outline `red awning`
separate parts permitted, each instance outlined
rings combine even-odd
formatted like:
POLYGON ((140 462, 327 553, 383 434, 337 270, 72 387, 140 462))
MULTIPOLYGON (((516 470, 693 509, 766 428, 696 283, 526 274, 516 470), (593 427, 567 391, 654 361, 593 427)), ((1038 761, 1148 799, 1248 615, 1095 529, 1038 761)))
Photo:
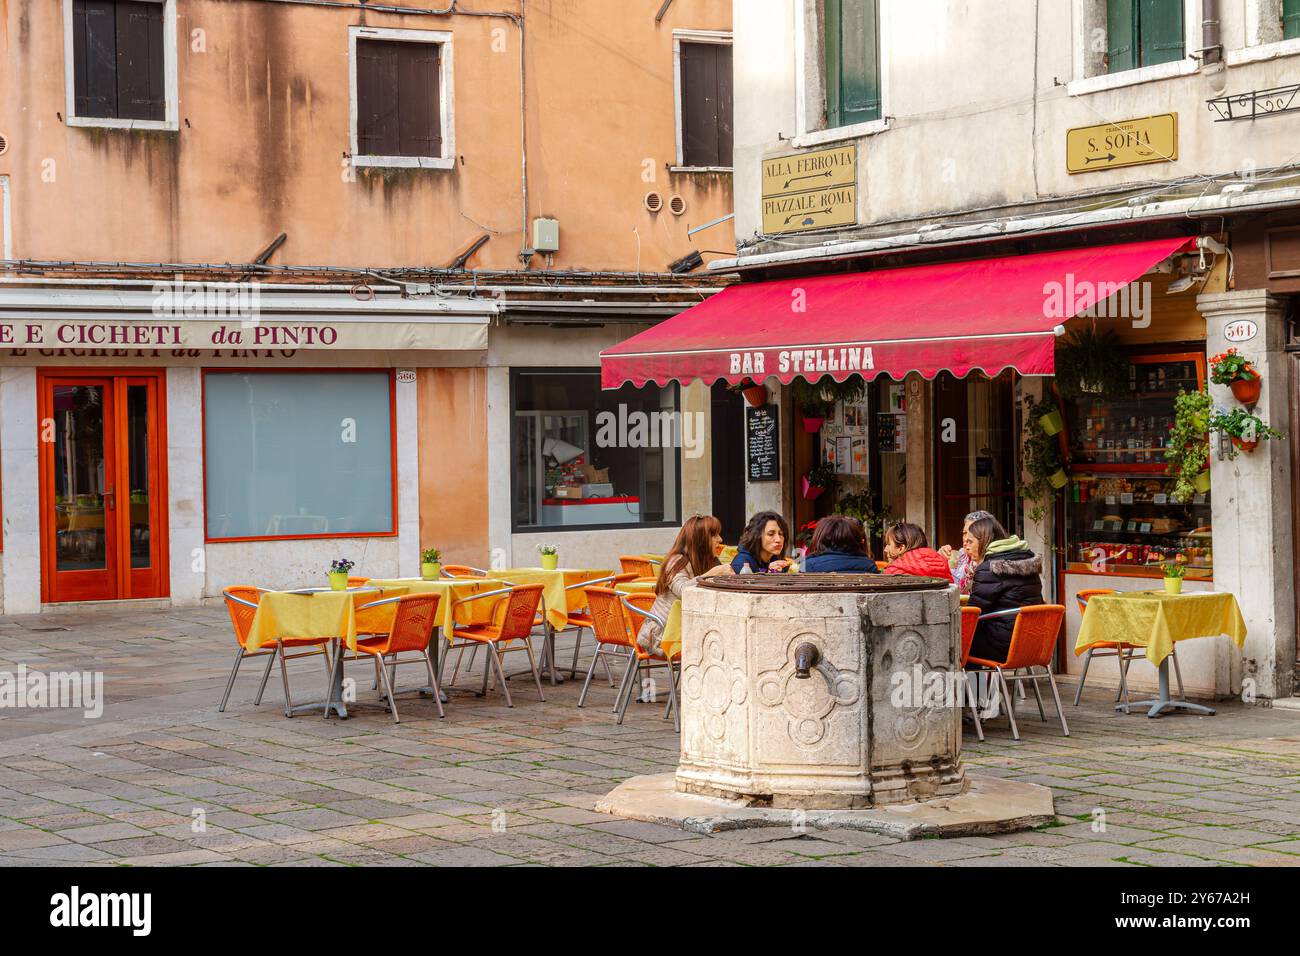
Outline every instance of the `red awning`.
POLYGON ((869 379, 884 374, 899 380, 912 371, 931 379, 942 370, 962 377, 975 368, 993 376, 1009 366, 1026 375, 1053 374, 1055 328, 1127 286, 1159 262, 1192 243, 1185 237, 997 258, 737 285, 601 354, 603 388, 656 383, 777 378, 784 385, 799 376, 815 380, 829 374, 838 382, 856 373, 869 379))

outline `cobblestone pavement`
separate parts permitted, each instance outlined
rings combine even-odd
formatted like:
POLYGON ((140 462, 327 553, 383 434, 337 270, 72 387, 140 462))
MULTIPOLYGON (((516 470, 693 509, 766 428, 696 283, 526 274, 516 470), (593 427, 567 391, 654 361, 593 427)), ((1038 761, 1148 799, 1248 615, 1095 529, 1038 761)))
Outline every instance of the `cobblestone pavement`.
MULTIPOLYGON (((1072 737, 1024 712, 1022 743, 1011 742, 1004 720, 994 721, 985 744, 969 744, 964 753, 971 770, 1051 786, 1059 815, 1055 825, 1011 835, 903 842, 861 832, 764 829, 705 836, 595 814, 594 801, 626 777, 674 767, 677 740, 660 707, 633 704, 621 728, 610 713, 614 691, 598 679, 584 710, 576 709, 578 682, 546 688, 547 701, 539 703, 529 681, 513 680, 514 710, 496 693, 484 699, 456 691, 441 722, 428 699, 399 698, 404 721, 396 726, 381 709, 365 709, 348 720, 283 717, 279 681, 273 677, 262 706, 253 707, 261 663, 246 663, 225 714, 216 711, 235 648, 224 608, 195 610, 82 609, 0 620, 0 669, 103 670, 106 702, 103 718, 87 721, 79 711, 9 710, 0 719, 0 864, 263 865, 538 865, 1061 866, 1300 865, 1300 714, 1225 703, 1216 717, 1113 715, 1099 686, 1079 708, 1068 708, 1072 737)), ((322 695, 324 678, 316 660, 292 664, 295 699, 322 695)), ((370 696, 370 669, 351 664, 363 700, 370 696)))

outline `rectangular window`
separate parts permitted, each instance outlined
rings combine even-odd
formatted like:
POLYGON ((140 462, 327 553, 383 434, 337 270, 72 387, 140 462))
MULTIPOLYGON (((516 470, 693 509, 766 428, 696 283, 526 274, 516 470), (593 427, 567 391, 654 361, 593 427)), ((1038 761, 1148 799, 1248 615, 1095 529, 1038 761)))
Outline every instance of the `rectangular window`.
POLYGON ((874 121, 881 118, 879 20, 877 0, 824 0, 826 115, 826 128, 835 128, 874 121))
POLYGON ((1283 0, 1282 10, 1283 39, 1289 39, 1300 38, 1300 0, 1283 0))
POLYGON ((1115 73, 1182 59, 1185 51, 1183 0, 1107 0, 1107 73, 1115 73))
POLYGON ((676 524, 680 521, 680 448, 702 455, 702 423, 684 421, 678 410, 678 388, 652 386, 601 391, 599 370, 515 370, 512 379, 514 422, 512 441, 512 481, 513 523, 516 529, 613 527, 676 524))
MULTIPOLYGON (((444 44, 429 39, 434 34, 421 34, 416 31, 372 31, 378 38, 355 34, 355 156, 415 160, 440 160, 444 158, 444 44), (389 34, 420 34, 423 39, 394 38, 389 34)), ((395 165, 421 165, 415 161, 395 165)))
POLYGON ((680 72, 681 152, 679 163, 687 167, 731 167, 733 150, 733 59, 731 43, 709 42, 681 42, 679 46, 680 72))
POLYGON ((131 120, 166 121, 164 4, 137 0, 72 0, 72 40, 74 111, 75 117, 131 120))
POLYGON ((208 540, 351 535, 395 534, 394 437, 391 373, 385 372, 252 373, 213 371, 204 374, 204 446, 207 536, 208 540))

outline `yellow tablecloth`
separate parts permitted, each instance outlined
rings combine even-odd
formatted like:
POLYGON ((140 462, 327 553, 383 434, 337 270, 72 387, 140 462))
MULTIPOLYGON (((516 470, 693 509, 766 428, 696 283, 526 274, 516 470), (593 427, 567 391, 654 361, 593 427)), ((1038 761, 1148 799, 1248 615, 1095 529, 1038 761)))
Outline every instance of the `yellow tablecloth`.
POLYGON ((494 579, 513 584, 542 584, 548 619, 553 628, 561 629, 566 626, 568 615, 586 607, 586 595, 581 588, 566 592, 567 586, 613 575, 614 571, 607 569, 566 569, 548 570, 537 568, 519 568, 491 572, 494 579))
MULTIPOLYGON (((675 657, 680 653, 682 642, 682 601, 676 600, 670 610, 660 644, 662 651, 670 658, 675 657)), ((629 593, 654 594, 655 581, 633 581, 619 585, 618 590, 629 593)), ((645 619, 635 615, 633 619, 634 631, 638 631, 645 619)))
POLYGON ((253 649, 272 644, 283 638, 340 638, 347 642, 349 649, 355 650, 357 632, 355 607, 357 594, 362 593, 369 599, 378 599, 378 594, 370 592, 325 591, 307 594, 297 594, 286 592, 268 592, 261 596, 248 636, 247 647, 253 649))
POLYGON ((1123 642, 1145 647, 1147 660, 1158 666, 1170 653, 1176 641, 1227 634, 1241 648, 1245 643, 1246 627, 1234 595, 1227 592, 1208 592, 1173 595, 1160 591, 1143 591, 1094 596, 1089 599, 1076 642, 1075 652, 1078 656, 1097 643, 1123 642))
MULTIPOLYGON (((495 579, 447 579, 427 580, 417 579, 371 579, 368 585, 382 588, 401 587, 407 593, 439 593, 441 598, 435 623, 446 633, 452 624, 451 613, 455 602, 485 591, 498 590, 505 586, 505 582, 495 579)), ((486 599, 465 604, 458 610, 455 624, 490 623, 494 599, 486 599)))
MULTIPOLYGON (((729 564, 736 556, 738 552, 738 546, 724 546, 719 557, 720 563, 725 563, 729 564)), ((642 554, 637 556, 649 559, 662 563, 666 559, 666 554, 642 554)))

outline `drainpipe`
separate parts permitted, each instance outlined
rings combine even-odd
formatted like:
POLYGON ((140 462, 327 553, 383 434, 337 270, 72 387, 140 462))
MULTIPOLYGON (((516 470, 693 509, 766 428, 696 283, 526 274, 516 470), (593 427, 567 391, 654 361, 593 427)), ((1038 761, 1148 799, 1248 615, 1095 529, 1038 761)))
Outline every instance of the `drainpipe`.
POLYGON ((1222 52, 1219 12, 1219 0, 1202 0, 1202 61, 1202 65, 1211 65, 1221 62, 1222 52))

